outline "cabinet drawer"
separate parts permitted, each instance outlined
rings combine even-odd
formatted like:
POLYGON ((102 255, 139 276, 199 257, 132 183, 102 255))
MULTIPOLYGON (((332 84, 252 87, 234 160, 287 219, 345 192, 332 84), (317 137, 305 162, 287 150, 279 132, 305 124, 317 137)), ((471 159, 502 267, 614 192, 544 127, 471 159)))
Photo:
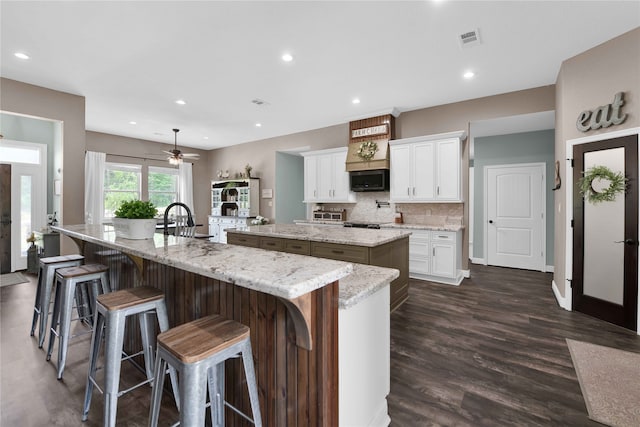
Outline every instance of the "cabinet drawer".
POLYGON ((234 244, 243 246, 254 247, 259 247, 259 238, 256 236, 246 235, 234 233, 227 233, 227 244, 234 244))
POLYGON ((409 260, 409 269, 410 273, 429 274, 431 269, 430 267, 431 261, 429 257, 423 257, 411 256, 409 260))
POLYGON ((260 248, 279 251, 283 251, 284 247, 284 240, 279 238, 264 237, 260 237, 260 248))
POLYGON ((433 231, 432 234, 432 240, 437 241, 442 241, 455 242, 456 238, 456 233, 454 232, 442 231, 433 231))
POLYGON ((430 245, 428 241, 426 242, 419 242, 410 241, 409 249, 411 257, 412 256, 429 256, 430 254, 430 245))
POLYGON ((311 256, 313 256, 357 263, 368 264, 369 260, 369 252, 367 247, 326 243, 312 242, 311 247, 311 256))
POLYGON ((310 255, 310 245, 309 241, 286 239, 284 242, 284 251, 290 253, 305 255, 310 255))

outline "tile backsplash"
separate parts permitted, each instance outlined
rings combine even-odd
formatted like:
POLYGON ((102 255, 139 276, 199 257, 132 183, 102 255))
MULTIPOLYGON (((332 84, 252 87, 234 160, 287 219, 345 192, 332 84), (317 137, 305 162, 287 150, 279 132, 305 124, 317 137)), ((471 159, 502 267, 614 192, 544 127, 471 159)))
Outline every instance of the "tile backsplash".
POLYGON ((383 223, 394 222, 395 212, 402 212, 405 223, 435 225, 444 224, 463 225, 463 203, 389 203, 389 192, 367 192, 365 193, 356 193, 357 203, 353 204, 334 204, 328 203, 316 205, 316 209, 322 207, 327 210, 334 209, 345 209, 347 221, 362 221, 383 223))

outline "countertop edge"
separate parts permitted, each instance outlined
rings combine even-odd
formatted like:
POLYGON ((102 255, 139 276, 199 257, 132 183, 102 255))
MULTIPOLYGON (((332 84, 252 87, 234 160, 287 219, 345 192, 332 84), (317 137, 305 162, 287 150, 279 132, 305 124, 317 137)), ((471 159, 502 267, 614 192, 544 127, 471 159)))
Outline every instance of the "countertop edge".
POLYGON ((348 309, 356 305, 390 283, 399 276, 400 272, 396 269, 387 268, 361 264, 353 264, 353 273, 344 277, 339 284, 339 309, 348 309))

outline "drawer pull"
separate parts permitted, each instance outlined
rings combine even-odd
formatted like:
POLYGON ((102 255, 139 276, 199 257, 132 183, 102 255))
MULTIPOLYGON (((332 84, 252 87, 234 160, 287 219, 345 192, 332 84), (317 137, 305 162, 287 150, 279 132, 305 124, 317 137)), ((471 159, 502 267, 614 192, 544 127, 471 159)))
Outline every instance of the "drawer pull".
POLYGON ((444 239, 448 239, 449 237, 450 236, 445 236, 439 235, 438 238, 444 239))
POLYGON ((294 249, 302 249, 302 246, 298 245, 292 245, 291 247, 294 249))
POLYGON ((266 245, 271 246, 275 246, 276 244, 272 242, 267 242, 266 245))
POLYGON ((332 253, 337 254, 344 254, 344 251, 340 250, 332 250, 332 253))

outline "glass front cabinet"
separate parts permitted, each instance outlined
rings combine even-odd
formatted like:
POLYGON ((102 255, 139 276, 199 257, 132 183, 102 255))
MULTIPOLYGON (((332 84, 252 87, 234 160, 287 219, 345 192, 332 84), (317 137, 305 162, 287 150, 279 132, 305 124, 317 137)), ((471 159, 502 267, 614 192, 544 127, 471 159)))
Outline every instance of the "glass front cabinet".
POLYGON ((211 188, 211 216, 230 216, 244 218, 256 217, 259 213, 259 178, 247 178, 243 179, 216 181, 212 181, 211 188))

